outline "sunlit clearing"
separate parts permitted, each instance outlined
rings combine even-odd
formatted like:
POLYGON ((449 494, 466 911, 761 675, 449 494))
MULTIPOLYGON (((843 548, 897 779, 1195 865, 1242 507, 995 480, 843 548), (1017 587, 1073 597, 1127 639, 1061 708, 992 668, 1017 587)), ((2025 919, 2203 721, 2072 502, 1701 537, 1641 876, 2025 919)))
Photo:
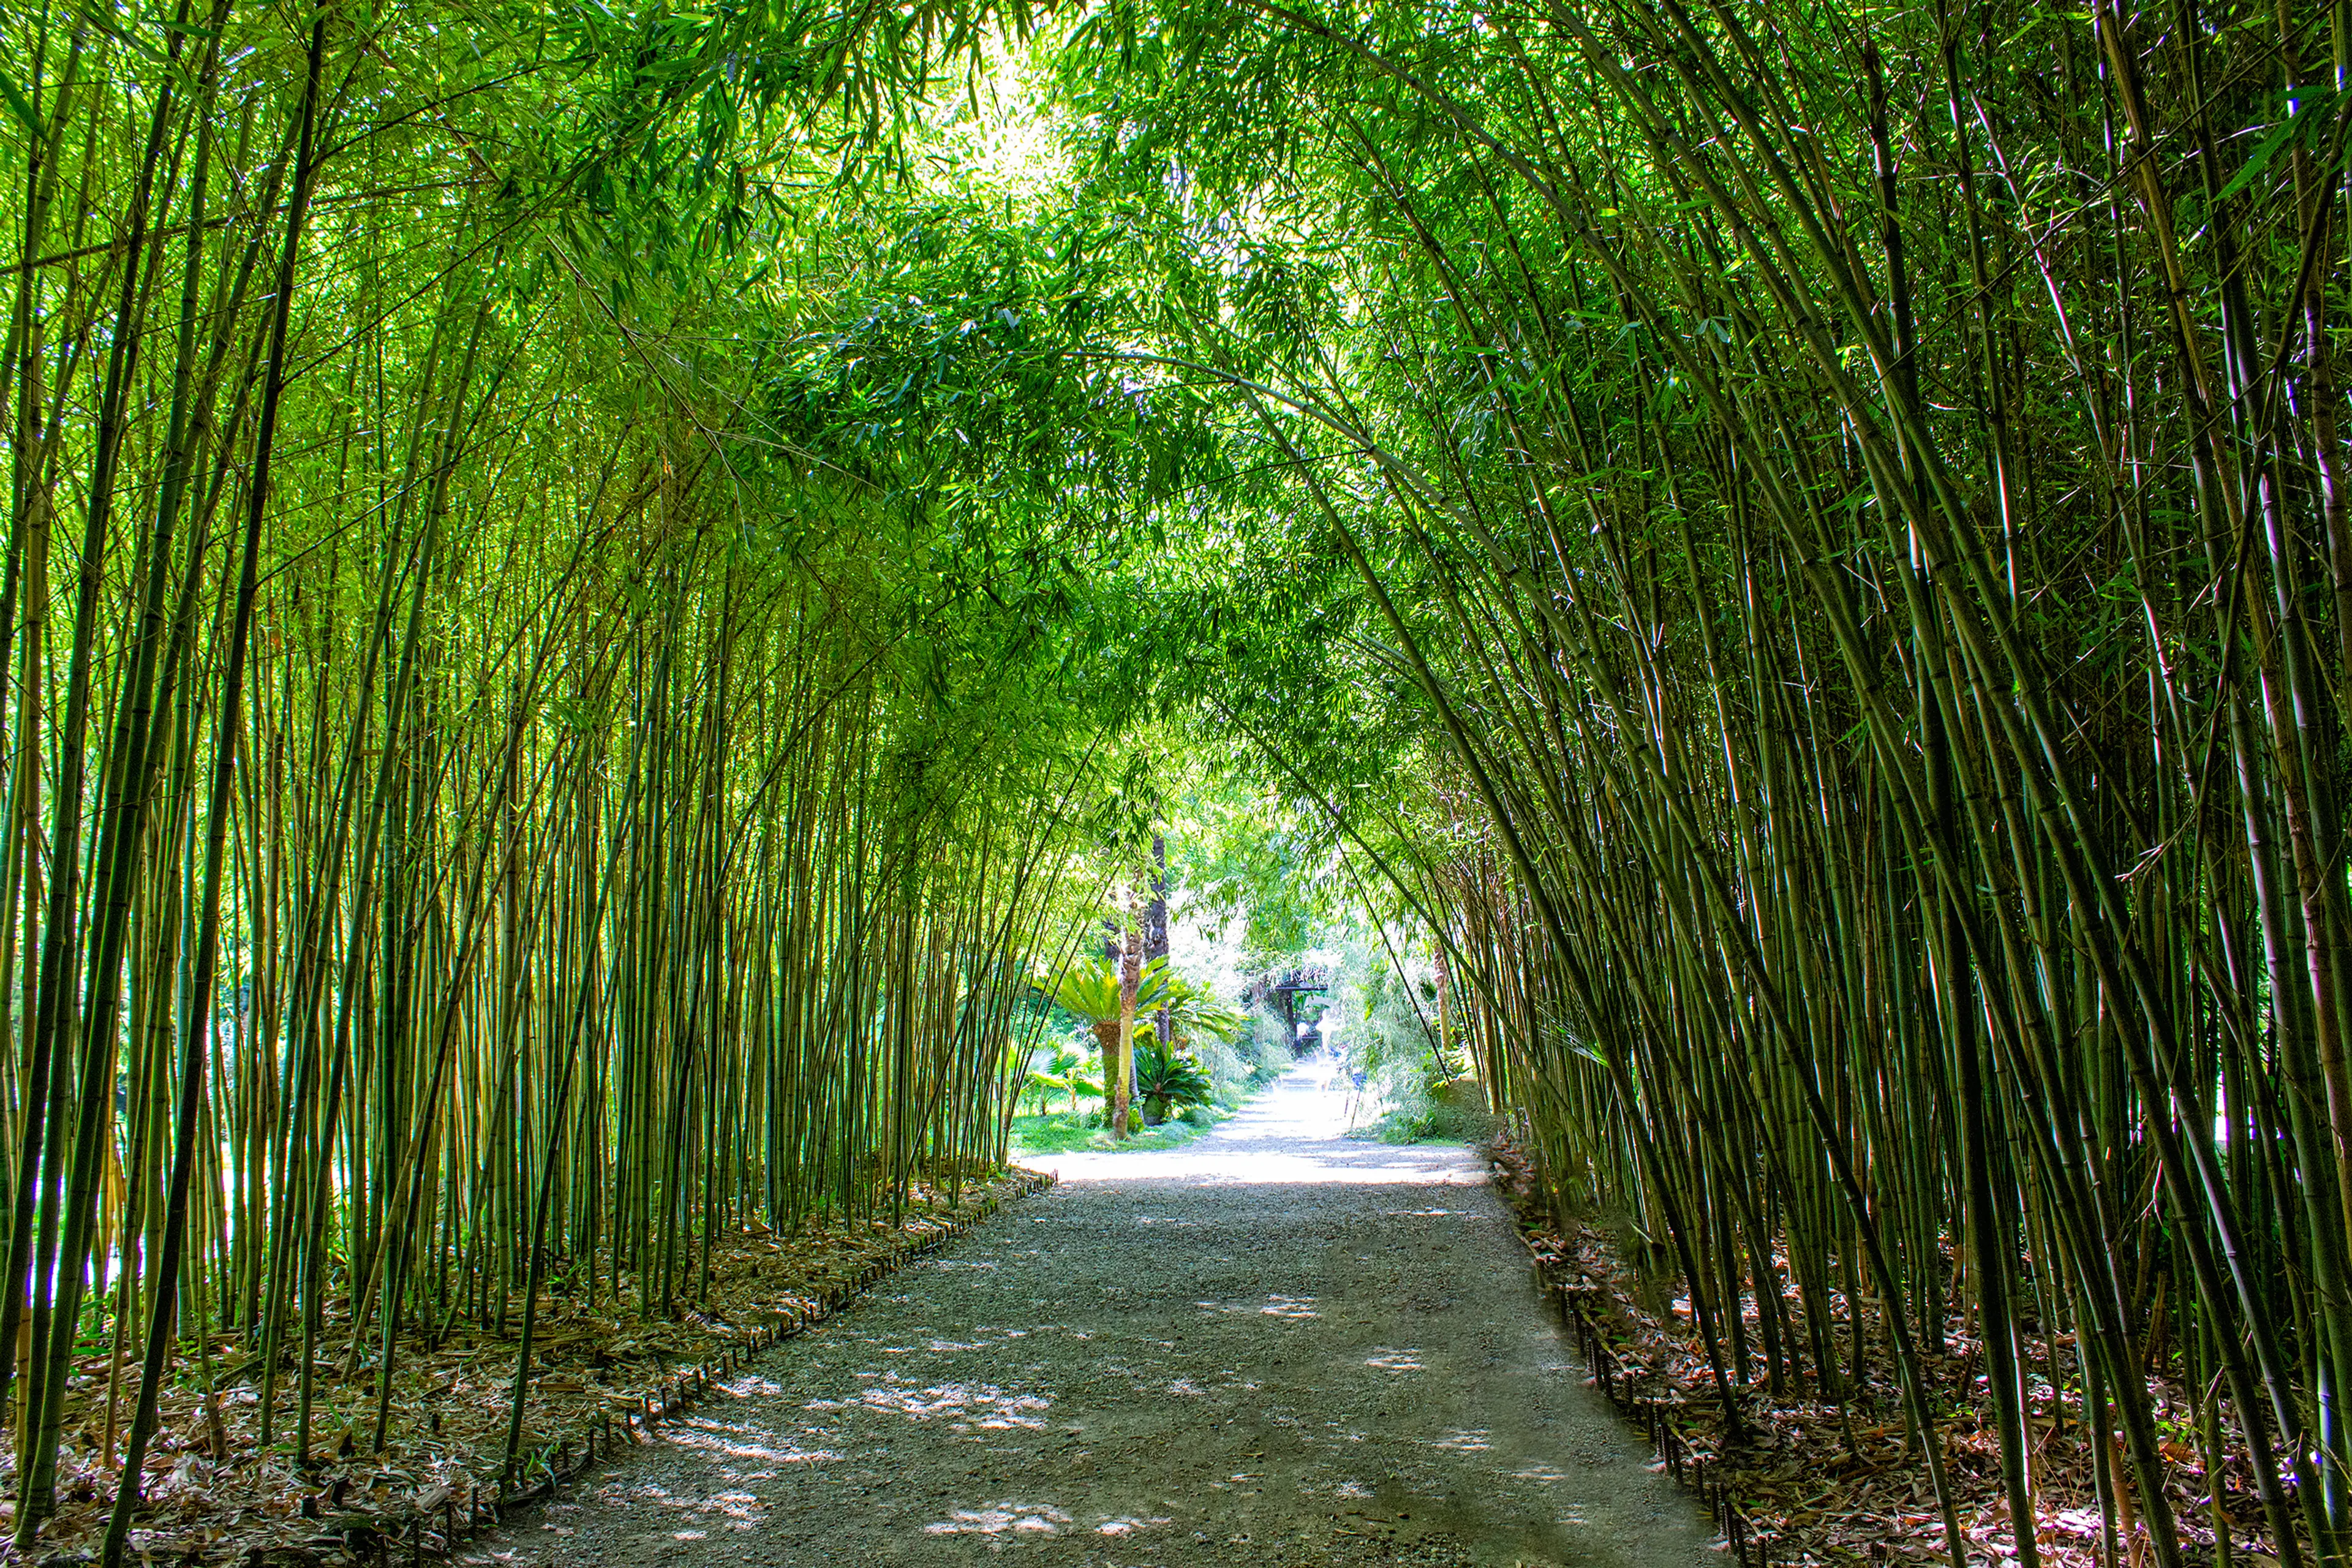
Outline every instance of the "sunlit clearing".
MULTIPOLYGON (((1028 1163, 1055 1172, 1065 1182, 1122 1181, 1185 1181, 1209 1184, 1473 1186, 1486 1181, 1484 1163, 1467 1148, 1441 1144, 1396 1146, 1342 1138, 1348 1126, 1346 1093, 1318 1087, 1306 1071, 1295 1068, 1286 1079, 1218 1129, 1215 1138, 1173 1148, 1130 1152, 1074 1152, 1029 1157, 1028 1163)), ((1433 1207, 1413 1212, 1435 1216, 1451 1211, 1433 1207)))

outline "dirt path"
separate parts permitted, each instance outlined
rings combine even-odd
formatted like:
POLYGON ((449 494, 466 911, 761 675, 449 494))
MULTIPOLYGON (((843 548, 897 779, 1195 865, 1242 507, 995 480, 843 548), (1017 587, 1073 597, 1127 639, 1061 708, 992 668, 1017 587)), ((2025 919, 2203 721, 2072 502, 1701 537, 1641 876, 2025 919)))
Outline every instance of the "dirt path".
POLYGON ((1389 1563, 1685 1568, 1708 1558, 1706 1523, 1589 1387, 1540 1310, 1507 1217, 1470 1151, 1447 1146, 1389 1147, 1339 1139, 1338 1102, 1299 1072, 1210 1136, 1166 1152, 1060 1157, 1061 1188, 1019 1205, 943 1253, 908 1268, 821 1330, 780 1348, 654 1446, 474 1549, 469 1560, 571 1568, 634 1565, 959 1563, 991 1558, 1048 1565, 1389 1563))

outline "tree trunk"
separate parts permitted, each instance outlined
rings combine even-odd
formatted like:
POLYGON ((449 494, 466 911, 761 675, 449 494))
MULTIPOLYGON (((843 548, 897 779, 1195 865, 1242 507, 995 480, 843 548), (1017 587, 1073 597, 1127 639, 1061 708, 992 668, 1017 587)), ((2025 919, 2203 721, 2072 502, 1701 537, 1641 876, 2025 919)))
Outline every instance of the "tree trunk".
POLYGON ((1121 945, 1119 977, 1119 1000, 1118 1063, 1106 1063, 1108 1080, 1105 1086, 1112 1100, 1112 1136, 1122 1140, 1128 1136, 1129 1112, 1132 1091, 1135 1052, 1136 1003, 1142 961, 1139 899, 1131 889, 1129 900, 1129 921, 1121 945))
MULTIPOLYGON (((1164 836, 1155 832, 1152 837, 1152 867, 1150 876, 1150 896, 1144 906, 1142 926, 1142 963, 1164 962, 1171 956, 1164 836)), ((1162 1047, 1169 1044, 1172 1038, 1171 1008, 1163 1003, 1153 1014, 1154 1031, 1162 1047)))

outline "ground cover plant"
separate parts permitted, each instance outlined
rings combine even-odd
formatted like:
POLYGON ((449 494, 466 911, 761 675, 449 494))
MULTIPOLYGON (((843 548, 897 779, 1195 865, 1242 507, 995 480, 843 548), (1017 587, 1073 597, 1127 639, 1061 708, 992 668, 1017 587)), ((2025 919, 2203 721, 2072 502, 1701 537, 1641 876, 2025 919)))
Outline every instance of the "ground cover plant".
POLYGON ((1199 1111, 1136 1129, 1124 1138, 1115 1138, 1100 1115, 1071 1117, 1066 1113, 1016 1118, 1013 1124, 1013 1142, 1016 1157, 1079 1152, 1146 1151, 1181 1146, 1222 1119, 1214 1112, 1199 1111))

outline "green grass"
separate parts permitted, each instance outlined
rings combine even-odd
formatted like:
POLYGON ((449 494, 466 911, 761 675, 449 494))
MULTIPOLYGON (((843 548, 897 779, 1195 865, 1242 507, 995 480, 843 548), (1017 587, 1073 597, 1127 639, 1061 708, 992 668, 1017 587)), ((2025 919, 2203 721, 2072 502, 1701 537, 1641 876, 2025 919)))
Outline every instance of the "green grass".
POLYGON ((1465 1079, 1411 1096, 1408 1104, 1391 1109, 1373 1121, 1349 1130, 1345 1136, 1354 1139, 1398 1144, 1434 1142, 1476 1145, 1492 1140, 1500 1129, 1498 1120, 1486 1110, 1480 1089, 1465 1079))
MULTIPOLYGON (((1114 1141, 1107 1126, 1089 1126, 1086 1114, 1074 1115, 1065 1110, 1040 1115, 1018 1115, 1012 1123, 1012 1150, 1016 1158, 1024 1154, 1044 1154, 1076 1152, 1118 1152, 1175 1148, 1199 1136, 1206 1128, 1172 1118, 1159 1127, 1147 1127, 1126 1142, 1114 1141)), ((1213 1113, 1220 1121, 1231 1113, 1220 1110, 1213 1113)))
POLYGON ((1017 1115, 1012 1123, 1011 1142, 1013 1156, 1082 1152, 1113 1152, 1173 1148, 1184 1144, 1234 1114, 1240 1106, 1282 1075, 1281 1066, 1262 1066, 1240 1081, 1237 1093, 1231 1086, 1222 1086, 1215 1103, 1195 1112, 1208 1120, 1195 1124, 1172 1117, 1159 1128, 1147 1127, 1127 1142, 1113 1141, 1106 1125, 1088 1125, 1088 1116, 1100 1116, 1099 1101, 1087 1111, 1050 1110, 1043 1115, 1017 1115))

